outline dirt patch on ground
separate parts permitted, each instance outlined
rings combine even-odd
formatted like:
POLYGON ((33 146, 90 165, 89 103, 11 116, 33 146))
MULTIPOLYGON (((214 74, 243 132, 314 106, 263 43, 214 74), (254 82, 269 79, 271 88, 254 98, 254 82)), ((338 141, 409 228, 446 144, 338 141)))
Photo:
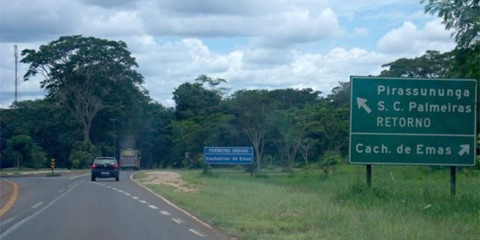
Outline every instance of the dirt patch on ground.
POLYGON ((175 192, 183 192, 194 193, 198 192, 198 190, 190 186, 188 186, 186 182, 182 179, 180 174, 175 172, 156 171, 153 171, 149 172, 145 172, 146 176, 145 178, 139 179, 139 181, 143 184, 158 184, 165 185, 173 187, 175 192))

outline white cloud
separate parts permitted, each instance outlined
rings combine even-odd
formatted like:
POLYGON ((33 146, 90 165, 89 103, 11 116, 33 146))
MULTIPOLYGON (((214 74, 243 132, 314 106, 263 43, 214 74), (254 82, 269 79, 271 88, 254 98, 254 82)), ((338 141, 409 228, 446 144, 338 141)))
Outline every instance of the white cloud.
POLYGON ((354 31, 357 36, 364 37, 369 36, 369 32, 367 28, 355 28, 354 31))
POLYGON ((144 30, 143 23, 135 11, 111 11, 102 9, 94 8, 90 8, 87 12, 82 15, 82 26, 79 31, 84 35, 100 36, 119 37, 123 37, 131 35, 141 35, 145 32, 144 30))
POLYGON ((314 54, 291 49, 247 48, 234 50, 224 54, 215 53, 199 39, 181 39, 177 41, 149 45, 153 51, 143 53, 137 56, 141 72, 146 76, 146 86, 154 99, 165 104, 174 104, 171 100, 171 94, 177 86, 185 82, 191 82, 199 75, 204 74, 214 77, 224 77, 228 82, 226 86, 234 90, 260 88, 265 89, 288 88, 310 88, 327 93, 341 81, 348 81, 350 75, 377 75, 381 70, 381 64, 394 60, 393 56, 355 48, 349 49, 335 48, 324 54, 318 53, 314 54), (270 60, 278 57, 283 59, 276 62, 270 60))
MULTIPOLYGON (((0 11, 0 56, 1 106, 5 106, 7 96, 13 96, 13 63, 12 46, 16 41, 21 49, 30 48, 38 49, 39 43, 45 44, 63 35, 81 34, 87 36, 125 41, 140 67, 139 72, 145 76, 145 86, 150 92, 151 97, 164 104, 173 105, 171 94, 177 86, 187 81, 192 81, 200 74, 225 78, 232 90, 260 88, 294 88, 307 87, 327 93, 341 81, 348 81, 350 75, 379 74, 381 65, 402 57, 410 57, 422 54, 427 49, 446 51, 455 45, 439 20, 426 22, 429 16, 420 14, 423 7, 415 1, 386 0, 381 2, 370 0, 363 1, 291 0, 201 0, 164 0, 160 1, 144 0, 44 0, 32 1, 22 0, 10 1, 2 0, 0 11), (355 29, 352 35, 346 35, 344 29, 355 29), (378 34, 388 32, 380 39, 378 34)), ((37 79, 27 82, 22 82, 19 89, 20 95, 30 99, 43 94, 37 79)), ((24 75, 27 65, 20 64, 19 76, 24 75)))
POLYGON ((339 24, 338 19, 334 11, 328 7, 318 8, 320 7, 309 8, 310 5, 299 2, 295 4, 285 1, 280 1, 273 3, 266 1, 235 1, 234 5, 227 2, 211 0, 199 3, 195 1, 190 5, 183 2, 173 1, 160 2, 158 6, 152 3, 140 6, 138 16, 142 18, 146 31, 157 36, 174 35, 185 37, 251 37, 256 44, 269 47, 287 47, 297 44, 339 37, 342 33, 342 29, 339 24), (213 8, 205 9, 209 5, 215 5, 213 8))
POLYGON ((444 27, 439 20, 435 20, 426 23, 423 29, 419 29, 414 23, 408 21, 403 23, 401 27, 392 30, 386 34, 378 41, 377 46, 378 50, 382 52, 399 54, 400 53, 411 56, 422 54, 427 50, 435 49, 443 52, 451 50, 455 45, 454 41, 450 38, 450 33, 444 29, 444 27))
POLYGON ((82 8, 77 2, 73 1, 40 0, 36 1, 20 1, 2 1, 0 9, 1 29, 0 40, 3 42, 16 42, 37 41, 47 39, 58 34, 69 32, 80 26, 80 11, 77 11, 82 8))
POLYGON ((276 16, 266 19, 265 24, 258 29, 264 33, 256 37, 260 46, 271 47, 287 47, 293 44, 312 42, 338 37, 342 35, 343 31, 339 25, 338 19, 334 11, 330 8, 326 8, 318 13, 314 13, 309 10, 310 9, 298 8, 283 13, 280 18, 276 16))

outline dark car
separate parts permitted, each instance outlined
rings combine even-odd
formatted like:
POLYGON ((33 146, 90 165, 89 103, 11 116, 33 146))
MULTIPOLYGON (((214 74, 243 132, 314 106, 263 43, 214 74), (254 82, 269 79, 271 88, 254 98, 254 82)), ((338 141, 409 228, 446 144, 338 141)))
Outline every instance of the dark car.
POLYGON ((97 177, 98 178, 115 178, 116 181, 119 181, 119 178, 120 168, 116 158, 112 157, 97 157, 94 161, 91 166, 91 181, 95 181, 97 177))

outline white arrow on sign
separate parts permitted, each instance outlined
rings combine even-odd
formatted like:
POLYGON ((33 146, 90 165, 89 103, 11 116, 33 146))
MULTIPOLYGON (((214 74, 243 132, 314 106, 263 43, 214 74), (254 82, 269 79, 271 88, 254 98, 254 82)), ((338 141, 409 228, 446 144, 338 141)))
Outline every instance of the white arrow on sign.
POLYGON ((364 108, 364 109, 368 114, 372 111, 371 110, 366 104, 366 102, 369 100, 362 98, 358 98, 358 97, 356 98, 357 102, 358 108, 364 108))
POLYGON ((469 155, 470 145, 468 144, 462 144, 464 145, 460 145, 461 149, 458 154, 461 156, 462 156, 466 153, 468 155, 469 155))

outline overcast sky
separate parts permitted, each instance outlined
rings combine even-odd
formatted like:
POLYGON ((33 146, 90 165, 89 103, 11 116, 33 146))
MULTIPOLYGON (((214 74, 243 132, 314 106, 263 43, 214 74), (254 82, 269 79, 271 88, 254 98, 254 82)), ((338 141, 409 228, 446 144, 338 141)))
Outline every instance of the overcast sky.
MULTIPOLYGON (((205 74, 212 77, 221 77, 228 81, 227 86, 233 91, 245 89, 311 88, 327 94, 340 82, 349 81, 349 75, 378 75, 382 69, 381 65, 403 57, 421 56, 427 50, 450 51, 456 45, 438 18, 425 14, 419 0, 366 0, 350 1, 302 0, 149 0, 0 0, 0 81, 0 107, 7 107, 13 102, 15 69, 13 45, 17 44, 20 51, 27 48, 37 49, 41 45, 57 39, 61 36, 78 34, 126 42, 139 65, 138 71, 145 77, 145 85, 153 99, 167 106, 174 106, 171 93, 183 82, 192 82, 198 75, 205 74)), ((44 94, 37 79, 24 82, 22 77, 26 70, 27 65, 19 64, 19 100, 41 98, 44 94)))

